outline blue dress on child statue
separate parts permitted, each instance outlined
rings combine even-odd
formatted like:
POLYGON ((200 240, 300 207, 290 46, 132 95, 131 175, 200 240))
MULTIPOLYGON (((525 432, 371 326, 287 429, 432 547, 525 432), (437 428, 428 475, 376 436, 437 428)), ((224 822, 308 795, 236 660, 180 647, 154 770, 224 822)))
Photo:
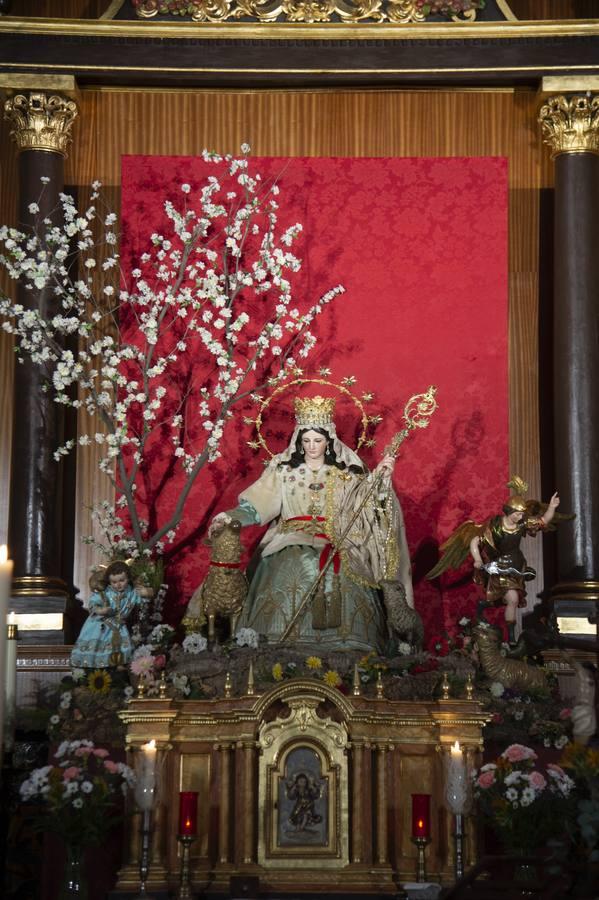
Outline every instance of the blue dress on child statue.
POLYGON ((119 664, 125 664, 130 661, 132 653, 131 640, 125 621, 133 610, 141 601, 139 594, 130 586, 123 592, 118 592, 109 586, 101 592, 96 592, 91 595, 89 602, 89 615, 82 628, 71 654, 71 663, 72 667, 95 668, 105 668, 119 664), (102 616, 98 615, 95 610, 110 605, 112 614, 102 616))

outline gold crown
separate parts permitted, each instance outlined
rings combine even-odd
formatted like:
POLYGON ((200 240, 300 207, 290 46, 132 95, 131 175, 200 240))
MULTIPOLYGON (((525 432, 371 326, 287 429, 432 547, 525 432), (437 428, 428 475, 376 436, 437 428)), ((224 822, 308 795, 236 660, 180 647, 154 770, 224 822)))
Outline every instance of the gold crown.
POLYGON ((296 421, 299 425, 305 427, 314 426, 321 427, 332 423, 335 404, 335 398, 327 398, 320 396, 316 396, 311 398, 296 398, 294 402, 295 407, 296 421))

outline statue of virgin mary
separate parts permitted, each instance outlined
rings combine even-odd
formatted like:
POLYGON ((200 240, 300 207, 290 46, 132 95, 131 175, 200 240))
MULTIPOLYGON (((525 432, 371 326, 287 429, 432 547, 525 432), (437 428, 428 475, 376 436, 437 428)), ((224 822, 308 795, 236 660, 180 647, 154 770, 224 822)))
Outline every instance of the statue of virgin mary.
POLYGON ((398 580, 404 587, 407 604, 413 606, 410 563, 401 507, 390 483, 395 458, 386 455, 370 474, 356 453, 338 438, 333 418, 335 399, 318 396, 295 401, 296 425, 287 449, 273 457, 260 478, 240 493, 238 507, 216 516, 211 525, 211 532, 229 517, 237 519, 242 525, 259 524, 269 526, 258 547, 259 559, 238 626, 252 628, 273 643, 287 637, 295 645, 310 645, 323 651, 345 649, 384 650, 389 634, 379 587, 383 581, 398 580))

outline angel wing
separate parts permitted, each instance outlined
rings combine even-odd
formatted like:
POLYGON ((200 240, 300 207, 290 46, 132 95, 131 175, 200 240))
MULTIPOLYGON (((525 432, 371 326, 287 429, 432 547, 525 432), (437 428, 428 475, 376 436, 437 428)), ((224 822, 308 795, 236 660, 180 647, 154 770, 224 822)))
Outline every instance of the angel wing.
POLYGON ((469 520, 460 525, 447 540, 441 545, 440 550, 444 552, 438 562, 425 576, 429 579, 434 579, 449 569, 458 569, 466 558, 470 550, 470 544, 473 538, 483 534, 489 523, 488 519, 479 525, 472 520, 469 520))

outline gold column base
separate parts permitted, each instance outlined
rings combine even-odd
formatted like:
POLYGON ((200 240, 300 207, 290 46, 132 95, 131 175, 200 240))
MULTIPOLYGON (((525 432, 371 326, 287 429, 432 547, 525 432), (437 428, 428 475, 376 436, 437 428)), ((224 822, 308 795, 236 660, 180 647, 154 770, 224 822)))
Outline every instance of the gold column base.
POLYGON ((11 592, 14 597, 22 596, 27 597, 56 596, 60 596, 69 597, 69 590, 67 584, 63 579, 57 576, 33 575, 26 575, 13 578, 11 592))
POLYGON ((599 602, 599 581, 593 580, 587 580, 585 581, 559 582, 551 588, 551 595, 553 600, 567 600, 599 602))

